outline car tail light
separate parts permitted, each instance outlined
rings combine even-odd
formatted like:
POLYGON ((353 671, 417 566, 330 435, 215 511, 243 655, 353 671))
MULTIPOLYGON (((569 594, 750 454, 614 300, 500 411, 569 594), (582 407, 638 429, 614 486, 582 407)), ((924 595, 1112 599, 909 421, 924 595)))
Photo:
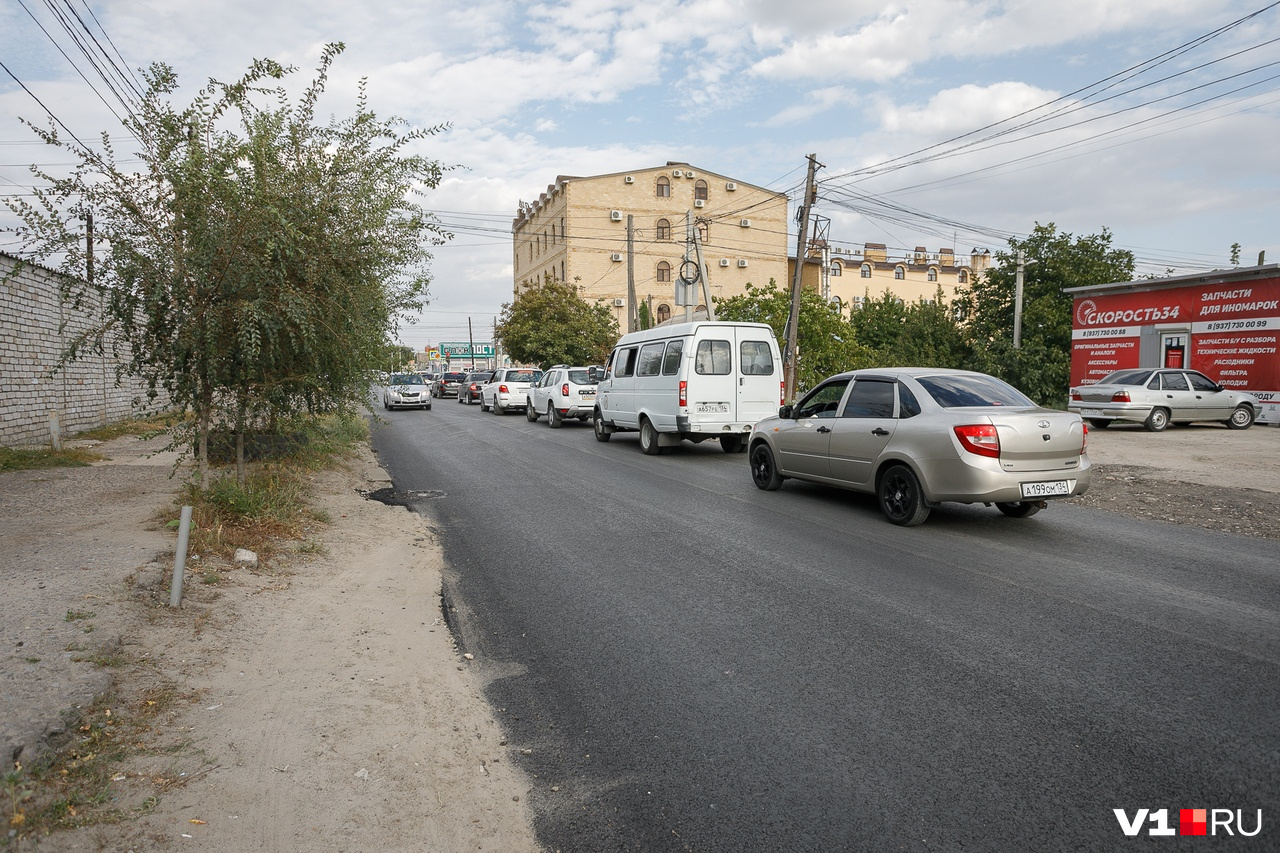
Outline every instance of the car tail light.
POLYGON ((681 408, 687 406, 687 381, 679 381, 679 399, 678 404, 681 408))
POLYGON ((1077 402, 1082 402, 1083 398, 1081 394, 1078 390, 1072 389, 1070 395, 1070 400, 1077 402))
POLYGON ((510 393, 508 387, 504 384, 500 384, 498 388, 498 393, 510 393))
POLYGON ((999 437, 995 426, 988 424, 956 425, 953 429, 963 448, 969 452, 982 456, 994 458, 999 458, 1000 452, 999 437))
POLYGON ((561 388, 561 395, 568 398, 570 391, 568 383, 564 383, 561 388))
POLYGON ((1116 402, 1125 403, 1132 402, 1128 390, 1123 390, 1115 393, 1111 398, 1111 402, 1116 402))
POLYGON ((785 382, 780 381, 780 385, 779 406, 785 405, 785 382))
POLYGON ((1082 422, 1083 432, 1082 443, 1080 452, 1082 456, 1086 451, 1088 438, 1088 425, 1082 422))

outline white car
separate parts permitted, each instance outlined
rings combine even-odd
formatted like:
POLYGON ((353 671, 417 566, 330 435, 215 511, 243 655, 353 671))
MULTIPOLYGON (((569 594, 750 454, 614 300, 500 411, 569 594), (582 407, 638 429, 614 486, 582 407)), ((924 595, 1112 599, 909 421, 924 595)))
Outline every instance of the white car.
POLYGON ((491 380, 480 389, 480 403, 482 411, 493 411, 495 415, 504 415, 508 409, 515 408, 523 409, 526 405, 528 389, 541 378, 541 371, 530 368, 505 368, 496 370, 491 380))
POLYGON ((421 374, 393 374, 383 390, 383 404, 385 409, 390 410, 400 408, 419 408, 428 410, 432 409, 431 386, 421 374))
POLYGON ((530 422, 535 422, 545 414, 550 428, 558 428, 567 417, 584 422, 590 419, 596 401, 597 383, 604 370, 599 367, 572 367, 564 365, 556 365, 546 371, 539 382, 530 388, 527 395, 526 416, 530 422))

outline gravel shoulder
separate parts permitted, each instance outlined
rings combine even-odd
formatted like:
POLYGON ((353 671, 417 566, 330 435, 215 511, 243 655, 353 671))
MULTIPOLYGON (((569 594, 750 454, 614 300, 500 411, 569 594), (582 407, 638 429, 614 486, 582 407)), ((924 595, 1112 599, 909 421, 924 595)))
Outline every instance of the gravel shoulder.
MULTIPOLYGON (((0 535, 5 605, 0 612, 0 735, 7 762, 31 760, 42 748, 74 738, 73 713, 107 699, 121 708, 169 698, 113 785, 115 800, 136 819, 64 832, 38 842, 39 850, 431 850, 536 851, 527 794, 538 782, 523 773, 482 693, 483 681, 456 649, 440 609, 442 553, 429 522, 403 509, 364 499, 363 494, 391 484, 368 450, 345 468, 316 475, 317 502, 333 521, 309 535, 324 547, 255 569, 192 558, 182 607, 167 607, 175 536, 166 527, 180 483, 159 444, 126 436, 96 448, 111 460, 89 468, 0 474, 0 535)), ((1190 426, 1153 434, 1128 426, 1090 432, 1094 487, 1075 503, 1114 512, 1250 536, 1280 540, 1280 428, 1257 427, 1239 433, 1217 426, 1190 426)))

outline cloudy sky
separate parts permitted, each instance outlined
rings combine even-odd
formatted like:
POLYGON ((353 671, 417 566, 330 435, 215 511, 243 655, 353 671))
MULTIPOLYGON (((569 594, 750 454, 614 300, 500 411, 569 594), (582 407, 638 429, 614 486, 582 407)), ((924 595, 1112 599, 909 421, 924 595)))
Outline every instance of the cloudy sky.
MULTIPOLYGON (((183 104, 210 78, 231 80, 262 56, 298 66, 297 82, 306 83, 326 42, 347 44, 331 78, 326 106, 339 116, 350 111, 360 78, 367 79, 371 108, 415 126, 451 126, 425 143, 421 153, 457 167, 424 202, 456 237, 434 254, 431 305, 401 336, 410 345, 465 338, 469 318, 481 340, 511 293, 510 226, 520 200, 536 198, 559 174, 592 175, 685 161, 701 169, 798 196, 809 152, 823 165, 817 213, 831 219, 831 241, 854 249, 873 241, 899 251, 916 246, 1001 249, 1042 222, 1079 236, 1111 230, 1115 245, 1135 252, 1141 274, 1186 273, 1231 265, 1231 244, 1240 243, 1240 265, 1280 260, 1280 3, 1209 0, 901 0, 809 0, 572 0, 565 2, 386 0, 377 4, 330 0, 2 0, 0 21, 0 194, 21 193, 32 185, 28 164, 57 165, 58 153, 34 144, 19 117, 47 124, 49 111, 82 139, 119 135, 122 158, 130 143, 107 105, 116 106, 78 44, 97 45, 128 70, 163 61, 177 70, 183 104)), ((0 233, 0 251, 21 252, 10 235, 0 233)))

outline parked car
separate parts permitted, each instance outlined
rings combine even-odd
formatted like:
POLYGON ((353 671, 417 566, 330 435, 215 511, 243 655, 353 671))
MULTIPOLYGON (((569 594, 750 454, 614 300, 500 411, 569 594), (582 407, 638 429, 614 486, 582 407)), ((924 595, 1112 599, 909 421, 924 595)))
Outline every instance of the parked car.
POLYGON ((602 367, 572 367, 564 365, 556 365, 546 371, 539 381, 528 390, 525 410, 527 419, 534 423, 545 414, 550 428, 559 428, 565 419, 574 418, 584 423, 591 417, 597 394, 597 384, 604 371, 602 367))
POLYGON ((494 372, 492 379, 481 388, 481 411, 492 411, 497 415, 503 415, 510 408, 522 409, 526 407, 528 389, 542 377, 542 371, 534 368, 503 368, 494 372))
POLYGON ((467 374, 463 380, 457 393, 459 403, 471 404, 480 400, 482 387, 491 380, 494 371, 481 371, 467 374))
POLYGON ((467 374, 462 372, 444 372, 436 382, 433 387, 433 393, 435 397, 441 399, 451 396, 457 397, 460 388, 465 379, 467 374))
POLYGON ((883 368, 848 372, 826 379, 793 406, 781 406, 777 415, 758 422, 751 435, 748 451, 752 481, 762 490, 776 490, 789 477, 877 495, 883 515, 892 523, 907 526, 922 523, 935 505, 946 501, 993 504, 1006 516, 1024 518, 1036 514, 1050 500, 1086 493, 1092 470, 1086 451, 1087 428, 1078 415, 1042 408, 1000 379, 976 372, 928 368, 883 368))
POLYGON ((1095 428, 1105 428, 1116 420, 1142 423, 1148 431, 1161 432, 1171 423, 1186 423, 1198 421, 1219 421, 1234 429, 1246 429, 1252 425, 1260 409, 1260 402, 1254 395, 1224 387, 1198 371, 1183 369, 1140 368, 1113 372, 1095 384, 1071 388, 1068 410, 1082 416, 1095 428))
POLYGON ((653 455, 687 440, 697 443, 716 437, 726 453, 743 450, 754 423, 775 411, 781 396, 781 358, 773 331, 767 324, 703 321, 660 326, 622 336, 609 357, 604 378, 599 382, 593 416, 595 438, 607 442, 615 432, 638 430, 642 452, 653 455))
POLYGON ((423 375, 415 374, 392 374, 383 390, 383 404, 385 409, 390 410, 400 408, 417 408, 430 410, 432 406, 430 387, 423 375))

